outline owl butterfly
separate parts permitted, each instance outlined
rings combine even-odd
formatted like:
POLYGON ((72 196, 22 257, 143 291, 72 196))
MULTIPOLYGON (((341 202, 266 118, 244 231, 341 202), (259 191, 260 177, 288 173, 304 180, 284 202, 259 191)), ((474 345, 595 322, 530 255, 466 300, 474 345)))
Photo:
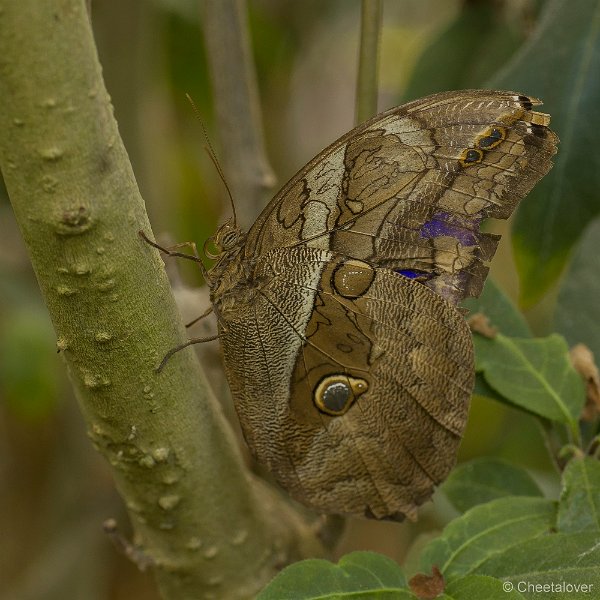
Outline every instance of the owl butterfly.
POLYGON ((465 425, 474 379, 474 362, 471 335, 457 304, 466 297, 480 294, 499 237, 479 230, 484 218, 508 218, 519 202, 551 167, 558 138, 548 127, 550 116, 531 110, 539 101, 513 92, 470 90, 433 95, 381 113, 337 140, 297 173, 270 202, 246 235, 231 221, 222 225, 211 239, 220 256, 207 275, 229 384, 246 441, 253 454, 294 498, 320 512, 398 520, 416 517, 417 507, 432 496, 434 486, 443 481, 453 466, 465 425))

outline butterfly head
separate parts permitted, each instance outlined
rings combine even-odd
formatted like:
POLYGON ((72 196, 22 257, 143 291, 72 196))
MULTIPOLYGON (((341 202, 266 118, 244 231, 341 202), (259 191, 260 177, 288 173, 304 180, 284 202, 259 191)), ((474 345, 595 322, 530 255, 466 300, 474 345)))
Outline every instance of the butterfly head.
POLYGON ((204 254, 211 259, 218 259, 223 255, 229 253, 242 246, 245 238, 245 234, 235 223, 233 219, 229 219, 218 228, 215 234, 207 239, 204 245, 204 254), (209 244, 213 247, 209 248, 209 244))

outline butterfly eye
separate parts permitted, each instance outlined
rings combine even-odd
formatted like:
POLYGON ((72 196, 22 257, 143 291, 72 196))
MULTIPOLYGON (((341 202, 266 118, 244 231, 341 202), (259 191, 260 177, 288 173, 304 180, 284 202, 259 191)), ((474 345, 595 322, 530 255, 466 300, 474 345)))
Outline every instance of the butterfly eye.
POLYGON ((238 236, 236 231, 232 230, 226 232, 223 237, 220 244, 223 249, 227 249, 233 247, 237 240, 238 236))

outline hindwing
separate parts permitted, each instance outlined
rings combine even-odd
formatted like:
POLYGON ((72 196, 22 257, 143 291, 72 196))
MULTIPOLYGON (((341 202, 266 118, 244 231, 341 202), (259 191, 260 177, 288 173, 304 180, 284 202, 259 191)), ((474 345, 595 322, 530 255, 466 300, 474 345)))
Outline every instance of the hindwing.
POLYGON ((245 437, 255 456, 294 497, 319 511, 382 518, 415 517, 417 506, 432 495, 433 486, 444 480, 453 465, 464 426, 474 375, 470 334, 464 319, 456 309, 425 286, 387 269, 375 268, 367 263, 315 248, 302 247, 268 252, 256 267, 260 282, 250 309, 232 317, 221 337, 228 376, 245 437))

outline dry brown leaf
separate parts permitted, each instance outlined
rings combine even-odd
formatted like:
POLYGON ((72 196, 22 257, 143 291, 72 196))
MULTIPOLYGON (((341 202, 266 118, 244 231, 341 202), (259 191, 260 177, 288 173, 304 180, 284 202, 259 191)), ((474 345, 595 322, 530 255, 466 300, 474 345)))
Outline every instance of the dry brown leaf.
POLYGON ((443 576, 435 564, 432 568, 432 574, 428 575, 421 573, 414 575, 409 581, 409 585, 413 593, 421 600, 433 600, 443 593, 445 584, 443 576))

